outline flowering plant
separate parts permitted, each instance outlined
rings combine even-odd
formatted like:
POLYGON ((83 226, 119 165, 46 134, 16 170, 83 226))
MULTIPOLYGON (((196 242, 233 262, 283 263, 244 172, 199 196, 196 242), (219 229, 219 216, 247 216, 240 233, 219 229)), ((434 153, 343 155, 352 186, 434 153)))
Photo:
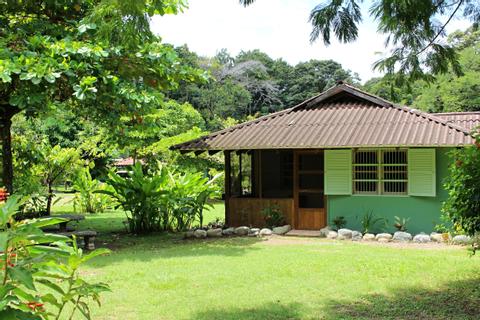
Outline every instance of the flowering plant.
POLYGON ((79 311, 86 319, 90 319, 90 311, 87 303, 91 298, 99 303, 99 293, 109 290, 106 284, 90 284, 79 277, 78 270, 80 265, 94 257, 109 252, 102 249, 93 251, 87 254, 77 247, 76 242, 62 235, 44 233, 41 228, 47 226, 57 224, 65 220, 55 218, 51 218, 17 221, 13 218, 25 200, 16 196, 11 196, 5 203, 0 205, 0 280, 2 284, 0 288, 0 319, 70 319, 79 311), (67 316, 65 307, 70 304, 69 310, 67 316))

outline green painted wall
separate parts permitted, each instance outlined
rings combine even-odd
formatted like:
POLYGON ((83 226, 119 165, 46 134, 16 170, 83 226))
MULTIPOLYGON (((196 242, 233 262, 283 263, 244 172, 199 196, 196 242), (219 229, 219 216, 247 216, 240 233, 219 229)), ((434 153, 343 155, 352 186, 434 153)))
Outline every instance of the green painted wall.
POLYGON ((383 217, 388 219, 389 232, 395 231, 393 224, 395 216, 410 218, 407 227, 409 232, 413 234, 418 233, 422 231, 428 233, 432 231, 434 226, 440 222, 440 219, 442 202, 447 198, 448 194, 444 189, 442 183, 448 172, 448 166, 450 161, 447 152, 451 149, 445 148, 438 148, 436 154, 436 162, 437 174, 436 178, 437 190, 436 197, 398 196, 380 196, 358 195, 347 196, 339 195, 332 195, 328 196, 328 205, 327 209, 329 224, 333 226, 332 221, 336 216, 344 216, 347 221, 347 228, 361 230, 361 219, 368 211, 372 210, 377 217, 383 217))

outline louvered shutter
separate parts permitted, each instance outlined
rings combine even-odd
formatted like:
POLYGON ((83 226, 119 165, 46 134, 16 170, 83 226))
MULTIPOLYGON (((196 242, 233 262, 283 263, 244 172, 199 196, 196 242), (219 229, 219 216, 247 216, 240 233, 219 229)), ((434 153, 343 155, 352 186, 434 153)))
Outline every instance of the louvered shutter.
POLYGON ((422 149, 409 149, 408 154, 408 194, 414 196, 436 197, 436 157, 435 149, 422 149))
POLYGON ((325 195, 352 195, 352 150, 325 150, 325 190, 325 195))

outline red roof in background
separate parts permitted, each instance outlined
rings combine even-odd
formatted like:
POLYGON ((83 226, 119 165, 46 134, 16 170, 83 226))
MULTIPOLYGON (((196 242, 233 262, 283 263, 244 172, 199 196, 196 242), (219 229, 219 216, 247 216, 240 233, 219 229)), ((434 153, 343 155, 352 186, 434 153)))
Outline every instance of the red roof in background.
MULTIPOLYGON (((133 166, 134 164, 134 159, 131 157, 127 157, 129 158, 125 158, 115 159, 113 163, 114 166, 133 166)), ((137 159, 136 161, 141 163, 144 164, 144 161, 141 159, 137 159)))

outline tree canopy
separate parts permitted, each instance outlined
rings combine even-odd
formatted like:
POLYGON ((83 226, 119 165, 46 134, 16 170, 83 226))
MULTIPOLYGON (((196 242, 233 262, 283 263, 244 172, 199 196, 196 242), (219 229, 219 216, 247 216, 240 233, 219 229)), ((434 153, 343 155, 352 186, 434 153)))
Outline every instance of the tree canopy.
POLYGON ((212 79, 207 83, 183 83, 178 90, 171 92, 169 96, 173 99, 190 102, 201 113, 205 120, 207 129, 212 130, 220 129, 225 126, 224 120, 230 118, 242 120, 280 110, 290 107, 324 91, 340 80, 355 84, 358 84, 358 76, 350 71, 345 69, 337 62, 330 60, 310 60, 293 66, 281 59, 274 59, 259 50, 241 51, 236 57, 232 57, 224 48, 214 57, 200 57, 189 50, 186 46, 175 48, 183 61, 187 61, 192 68, 201 68, 210 73, 212 79))
POLYGON ((422 80, 418 80, 407 85, 401 86, 397 85, 394 80, 388 75, 382 78, 371 79, 365 83, 364 89, 370 92, 395 102, 410 105, 422 110, 430 112, 478 111, 480 111, 480 57, 478 53, 480 49, 480 31, 474 28, 470 28, 465 31, 458 31, 451 34, 448 40, 449 44, 457 50, 459 58, 459 62, 464 72, 462 75, 458 76, 451 70, 444 74, 438 76, 433 82, 429 83, 422 80))
POLYGON ((0 1, 0 115, 3 167, 3 182, 11 192, 12 188, 13 173, 10 130, 12 117, 22 111, 28 116, 34 116, 48 108, 62 103, 69 107, 78 115, 115 126, 120 117, 145 110, 162 104, 164 97, 162 92, 177 86, 178 81, 199 79, 204 75, 178 62, 178 56, 173 48, 161 44, 159 39, 150 31, 149 18, 155 14, 175 13, 185 7, 184 0, 146 1, 119 0, 105 1, 79 1, 75 0, 37 1, 22 1, 0 1))

